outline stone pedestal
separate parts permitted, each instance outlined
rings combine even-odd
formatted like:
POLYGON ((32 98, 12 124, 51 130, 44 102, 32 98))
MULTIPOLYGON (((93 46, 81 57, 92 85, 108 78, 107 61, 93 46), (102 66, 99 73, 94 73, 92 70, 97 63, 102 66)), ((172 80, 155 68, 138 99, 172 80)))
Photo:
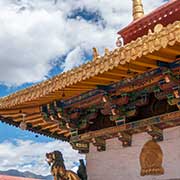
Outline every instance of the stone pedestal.
POLYGON ((180 180, 180 127, 171 128, 164 131, 164 141, 160 142, 159 143, 163 152, 163 167, 165 172, 164 175, 158 176, 143 176, 145 177, 140 176, 140 171, 141 169, 139 159, 143 145, 152 138, 147 133, 143 133, 139 134, 133 136, 132 146, 130 147, 123 148, 121 142, 117 139, 111 139, 106 142, 106 151, 102 152, 97 152, 96 147, 90 144, 90 153, 86 156, 87 162, 88 180, 176 180, 180 180))

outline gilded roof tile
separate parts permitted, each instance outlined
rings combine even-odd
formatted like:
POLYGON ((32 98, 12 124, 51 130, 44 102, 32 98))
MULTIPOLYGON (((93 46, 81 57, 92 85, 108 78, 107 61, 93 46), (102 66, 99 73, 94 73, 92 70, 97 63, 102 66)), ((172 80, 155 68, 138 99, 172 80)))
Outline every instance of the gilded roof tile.
POLYGON ((75 68, 71 70, 58 75, 48 80, 38 84, 17 92, 6 97, 0 98, 0 109, 10 108, 14 106, 22 104, 29 101, 36 100, 49 94, 59 90, 63 90, 66 87, 68 87, 77 83, 88 79, 95 76, 103 73, 107 71, 111 70, 121 64, 125 64, 126 63, 134 60, 150 53, 152 53, 168 46, 173 46, 175 43, 180 42, 180 21, 177 21, 172 24, 170 24, 165 27, 160 25, 156 25, 153 32, 149 31, 148 35, 142 36, 120 48, 117 48, 110 52, 106 51, 105 55, 100 57, 94 58, 93 61, 88 62, 79 67, 75 68))

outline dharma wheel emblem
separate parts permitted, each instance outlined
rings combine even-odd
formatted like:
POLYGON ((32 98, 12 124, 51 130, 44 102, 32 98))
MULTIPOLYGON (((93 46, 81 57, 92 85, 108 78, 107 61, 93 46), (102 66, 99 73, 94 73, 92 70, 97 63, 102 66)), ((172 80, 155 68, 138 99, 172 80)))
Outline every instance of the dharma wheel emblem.
POLYGON ((160 175, 164 174, 164 170, 162 166, 163 154, 163 153, 160 146, 155 141, 151 140, 147 142, 142 149, 140 156, 141 174, 141 176, 150 175, 160 175))

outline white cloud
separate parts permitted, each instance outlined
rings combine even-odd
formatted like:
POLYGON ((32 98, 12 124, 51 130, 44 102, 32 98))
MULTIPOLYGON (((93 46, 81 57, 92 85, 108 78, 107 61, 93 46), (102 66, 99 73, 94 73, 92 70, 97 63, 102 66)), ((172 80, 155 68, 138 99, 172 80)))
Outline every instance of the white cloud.
POLYGON ((78 47, 74 49, 70 52, 68 54, 66 58, 64 64, 63 62, 62 68, 65 70, 63 71, 67 71, 73 68, 73 67, 77 67, 79 65, 83 63, 84 58, 83 54, 83 50, 79 47, 78 47))
POLYGON ((75 166, 75 162, 78 163, 78 160, 84 158, 84 155, 81 155, 77 153, 79 152, 73 150, 68 143, 59 141, 56 141, 45 143, 36 142, 28 140, 24 141, 25 140, 16 140, 16 144, 9 141, 4 142, 0 144, 0 165, 1 169, 0 170, 17 169, 20 171, 30 171, 39 174, 45 175, 50 174, 50 168, 45 160, 45 155, 47 152, 51 152, 55 150, 60 150, 63 154, 67 170, 68 169, 75 169, 76 165, 75 166))
MULTIPOLYGON (((115 40, 117 36, 116 32, 131 21, 131 7, 132 3, 131 0, 124 1, 118 0, 70 0, 66 1, 62 0, 58 0, 56 4, 54 0, 1 0, 0 3, 0 78, 0 83, 19 85, 28 82, 36 82, 44 79, 44 78, 52 68, 52 60, 58 57, 67 56, 63 64, 64 70, 66 70, 82 63, 84 59, 81 55, 85 52, 90 52, 93 46, 98 47, 101 53, 105 47, 113 48, 115 45, 115 40), (71 19, 67 19, 68 15, 72 14, 74 9, 85 9, 92 12, 97 11, 106 26, 103 29, 99 24, 84 20, 81 18, 71 19), (82 53, 79 52, 81 49, 82 53)), ((144 5, 146 10, 149 11, 163 3, 163 0, 145 0, 144 5)))

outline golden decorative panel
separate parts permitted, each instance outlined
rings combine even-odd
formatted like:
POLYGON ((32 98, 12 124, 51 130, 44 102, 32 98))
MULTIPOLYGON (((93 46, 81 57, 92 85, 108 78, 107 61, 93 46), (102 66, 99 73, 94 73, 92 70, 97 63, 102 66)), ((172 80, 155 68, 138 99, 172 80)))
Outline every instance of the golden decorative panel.
POLYGON ((159 144, 152 140, 151 140, 147 142, 142 149, 140 156, 141 174, 141 176, 150 175, 160 175, 164 174, 164 170, 162 166, 163 157, 163 153, 159 144))

